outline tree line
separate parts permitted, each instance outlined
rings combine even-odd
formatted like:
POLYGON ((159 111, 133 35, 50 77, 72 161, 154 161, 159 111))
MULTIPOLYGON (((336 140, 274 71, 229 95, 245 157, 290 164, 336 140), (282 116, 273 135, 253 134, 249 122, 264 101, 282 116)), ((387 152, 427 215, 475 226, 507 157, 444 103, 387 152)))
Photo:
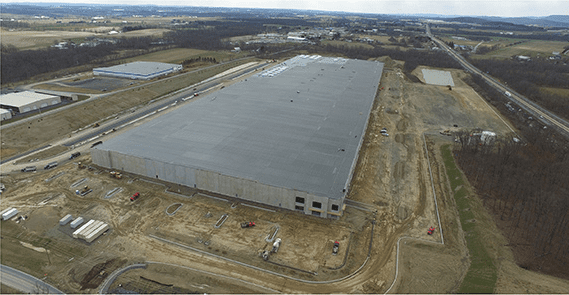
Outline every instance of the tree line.
POLYGON ((199 57, 188 59, 187 59, 181 62, 184 67, 186 67, 194 63, 202 62, 211 63, 218 63, 218 61, 213 57, 203 57, 199 56, 199 57))
POLYGON ((550 139, 547 134, 535 132, 531 135, 533 140, 521 144, 508 139, 499 139, 492 145, 486 144, 464 132, 459 135, 458 146, 455 151, 457 161, 482 200, 486 208, 493 213, 498 225, 504 232, 516 255, 516 260, 523 267, 533 270, 540 270, 554 276, 569 278, 569 197, 569 151, 567 143, 561 144, 550 139))
POLYGON ((327 44, 325 45, 318 45, 307 48, 310 53, 314 53, 325 52, 356 59, 369 59, 384 56, 388 56, 394 60, 405 60, 404 69, 407 72, 411 72, 419 65, 435 67, 454 68, 461 68, 460 64, 453 59, 448 55, 441 51, 428 51, 411 49, 405 50, 386 48, 379 46, 374 46, 371 48, 360 46, 338 45, 327 44))
POLYGON ((517 263, 525 268, 568 279, 569 273, 569 204, 569 141, 555 131, 527 118, 523 111, 518 111, 518 107, 509 108, 505 96, 478 76, 473 76, 465 81, 491 103, 518 128, 521 141, 517 142, 510 137, 498 139, 493 144, 486 144, 477 137, 465 132, 458 133, 454 152, 458 164, 476 190, 486 207, 493 215, 499 228, 503 231, 511 246, 517 263))
POLYGON ((569 89, 569 67, 561 63, 555 63, 547 60, 535 58, 530 62, 521 63, 515 60, 479 59, 468 59, 473 65, 506 83, 510 87, 537 103, 563 117, 569 119, 569 106, 566 96, 543 90, 541 87, 551 87, 556 88, 569 89))

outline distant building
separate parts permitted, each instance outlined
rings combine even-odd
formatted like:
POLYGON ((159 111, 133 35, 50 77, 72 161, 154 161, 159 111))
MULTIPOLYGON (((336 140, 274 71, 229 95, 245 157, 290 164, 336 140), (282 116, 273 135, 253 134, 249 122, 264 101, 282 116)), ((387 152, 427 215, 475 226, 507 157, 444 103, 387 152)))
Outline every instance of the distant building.
POLYGON ((0 109, 0 121, 6 120, 12 118, 12 115, 10 111, 5 109, 0 109))
POLYGON ((287 39, 287 41, 294 42, 306 42, 307 40, 306 38, 302 37, 288 36, 287 39))
POLYGON ((531 61, 531 57, 530 56, 526 56, 521 55, 514 57, 519 61, 531 61))
POLYGON ((26 91, 24 92, 13 93, 2 95, 0 95, 0 106, 5 109, 10 109, 16 112, 21 113, 25 113, 33 110, 37 110, 51 105, 55 105, 62 102, 59 96, 44 94, 37 93, 30 91, 26 91))
POLYGON ((134 63, 123 64, 110 67, 93 69, 93 74, 96 76, 105 76, 121 78, 138 79, 147 80, 166 75, 183 70, 183 65, 154 62, 132 62, 134 63))

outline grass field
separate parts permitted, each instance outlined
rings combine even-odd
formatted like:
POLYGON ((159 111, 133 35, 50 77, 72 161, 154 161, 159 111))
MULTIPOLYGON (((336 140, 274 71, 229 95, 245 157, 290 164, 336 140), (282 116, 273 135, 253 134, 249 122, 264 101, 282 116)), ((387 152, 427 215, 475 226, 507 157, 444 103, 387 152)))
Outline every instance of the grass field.
POLYGON ((487 241, 482 234, 484 227, 482 219, 477 211, 485 209, 476 204, 474 198, 477 198, 467 188, 467 184, 463 178, 464 177, 456 165, 452 155, 450 145, 443 145, 441 150, 448 178, 450 183, 451 189, 454 193, 455 200, 459 214, 462 228, 465 233, 465 237, 470 256, 471 264, 469 269, 463 281, 460 286, 458 293, 493 293, 496 283, 498 277, 496 263, 489 253, 487 241))
MULTIPOLYGON (((536 57, 538 54, 543 57, 553 56, 552 52, 562 52, 564 47, 569 43, 558 41, 528 40, 529 39, 502 38, 493 38, 493 41, 486 41, 480 46, 488 46, 501 45, 500 49, 492 51, 486 54, 482 55, 477 54, 471 55, 471 58, 485 59, 486 58, 494 58, 505 59, 510 58, 514 55, 522 55, 536 57), (505 46, 516 42, 523 42, 523 43, 507 47, 505 46)), ((458 45, 466 45, 475 46, 481 41, 458 40, 454 39, 449 36, 447 36, 440 39, 446 42, 452 42, 458 45)))
POLYGON ((90 32, 57 31, 13 31, 1 30, 0 32, 2 36, 2 44, 5 45, 9 44, 13 45, 19 49, 22 50, 43 48, 54 44, 54 42, 58 42, 64 40, 83 38, 90 36, 94 36, 97 34, 90 32))
POLYGON ((494 58, 509 58, 514 55, 523 55, 527 56, 536 57, 538 54, 543 57, 553 56, 552 52, 562 52, 564 47, 567 46, 567 42, 553 41, 549 41, 531 40, 520 44, 516 45, 499 49, 488 53, 482 56, 494 58))
MULTIPOLYGON (((540 90, 544 92, 553 94, 566 98, 566 102, 569 103, 569 89, 556 88, 550 87, 541 87, 540 90)), ((568 79, 569 81, 569 76, 568 79)))

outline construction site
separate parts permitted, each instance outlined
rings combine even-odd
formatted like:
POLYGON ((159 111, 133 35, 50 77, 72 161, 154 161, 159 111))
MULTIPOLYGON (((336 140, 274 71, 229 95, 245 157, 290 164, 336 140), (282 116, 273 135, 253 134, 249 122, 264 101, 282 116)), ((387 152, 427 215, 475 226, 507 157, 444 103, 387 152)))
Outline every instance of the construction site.
MULTIPOLYGON (((169 104, 167 109, 85 143, 79 148, 61 145, 57 152, 29 154, 26 158, 2 163, 2 203, 0 209, 12 215, 2 221, 2 264, 16 266, 67 293, 452 293, 457 290, 470 265, 464 237, 440 152, 440 145, 454 143, 453 131, 485 130, 499 137, 516 137, 516 129, 464 82, 465 71, 440 69, 444 82, 433 82, 424 67, 415 69, 412 80, 402 72, 403 63, 386 58, 364 61, 320 57, 290 69, 280 69, 289 59, 269 64, 258 62, 259 69, 233 78, 219 77, 221 83, 202 91, 196 86, 179 96, 192 98, 169 104), (252 93, 266 93, 275 87, 269 75, 280 75, 291 82, 273 96, 283 101, 260 101, 252 93), (280 114, 290 122, 281 130, 269 122, 280 114), (266 146, 254 134, 276 139, 266 146), (303 146, 294 146, 294 135, 302 137, 303 146), (214 126, 217 133, 209 134, 204 126, 214 126), (253 96, 248 102, 238 91, 253 96), (236 143, 236 154, 226 145, 236 143), (265 119, 251 121, 253 113, 265 119), (278 190, 291 192, 274 197, 278 190), (210 178, 217 173, 215 186, 210 178), (275 155, 282 157, 270 165, 275 155), (345 87, 335 93, 332 87, 345 87), (314 207, 314 202, 321 202, 321 208, 314 207), (177 124, 179 129, 164 129, 177 124), (342 113, 334 113, 336 104, 342 113), (23 170, 31 165, 37 170, 23 170), (271 106, 277 110, 265 113, 271 106)), ((495 292, 559 293, 567 288, 565 281, 517 269, 510 253, 497 243, 495 255, 504 259, 495 292)), ((82 130, 93 130, 118 119, 110 115, 109 120, 82 130)))

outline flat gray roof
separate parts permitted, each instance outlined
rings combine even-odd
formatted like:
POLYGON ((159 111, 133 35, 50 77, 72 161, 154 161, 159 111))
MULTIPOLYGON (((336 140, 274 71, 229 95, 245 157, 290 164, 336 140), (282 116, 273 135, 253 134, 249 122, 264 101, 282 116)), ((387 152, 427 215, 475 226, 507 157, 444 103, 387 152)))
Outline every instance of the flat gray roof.
POLYGON ((298 56, 257 75, 195 100, 140 126, 115 137, 94 148, 113 151, 124 154, 171 163, 175 163, 198 169, 213 171, 226 175, 253 180, 272 186, 296 189, 317 195, 338 199, 342 197, 350 179, 383 69, 383 64, 378 62, 332 58, 298 56))
POLYGON ((156 73, 168 71, 175 67, 181 66, 177 64, 162 63, 158 62, 146 62, 140 61, 124 64, 122 64, 110 67, 98 68, 94 68, 93 71, 95 72, 110 74, 114 74, 133 75, 143 77, 151 75, 156 73))

